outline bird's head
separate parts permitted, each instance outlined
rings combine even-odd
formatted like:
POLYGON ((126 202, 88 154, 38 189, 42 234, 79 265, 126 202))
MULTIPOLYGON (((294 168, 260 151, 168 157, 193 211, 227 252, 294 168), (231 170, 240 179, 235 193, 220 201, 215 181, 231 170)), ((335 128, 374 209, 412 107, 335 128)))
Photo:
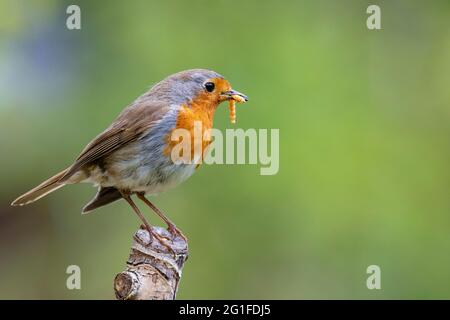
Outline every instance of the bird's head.
POLYGON ((203 104, 207 108, 215 109, 221 102, 226 101, 233 102, 230 106, 237 102, 245 102, 248 100, 247 96, 237 91, 233 90, 229 82, 221 75, 211 70, 199 69, 192 69, 173 74, 154 86, 150 91, 152 95, 163 100, 169 100, 169 103, 179 105, 190 105, 194 102, 203 104))

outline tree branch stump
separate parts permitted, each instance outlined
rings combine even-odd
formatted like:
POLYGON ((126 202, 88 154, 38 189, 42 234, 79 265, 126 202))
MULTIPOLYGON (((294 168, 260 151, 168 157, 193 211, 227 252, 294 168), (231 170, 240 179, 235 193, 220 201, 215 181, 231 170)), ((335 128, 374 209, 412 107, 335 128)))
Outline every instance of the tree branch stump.
POLYGON ((166 245, 172 249, 172 251, 165 246, 155 237, 150 236, 148 231, 143 227, 135 233, 130 255, 127 264, 126 270, 116 275, 114 282, 114 287, 116 298, 122 300, 171 300, 175 299, 178 286, 182 273, 183 266, 188 257, 188 245, 186 241, 178 235, 173 235, 163 228, 159 227, 154 227, 154 231, 166 240, 166 245))

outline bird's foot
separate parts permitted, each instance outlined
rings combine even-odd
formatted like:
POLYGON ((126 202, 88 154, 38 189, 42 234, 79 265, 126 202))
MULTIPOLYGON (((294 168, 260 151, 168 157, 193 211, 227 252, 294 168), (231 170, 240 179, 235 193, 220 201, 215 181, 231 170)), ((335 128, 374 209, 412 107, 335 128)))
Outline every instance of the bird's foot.
POLYGON ((167 243, 166 238, 163 237, 156 232, 157 231, 152 230, 152 234, 160 243, 163 246, 171 253, 172 253, 175 258, 176 256, 176 254, 172 247, 167 243))
POLYGON ((187 237, 183 234, 181 230, 177 228, 174 224, 168 224, 168 230, 175 238, 177 235, 179 236, 186 242, 188 241, 187 237))
MULTIPOLYGON (((149 234, 150 239, 149 243, 151 243, 156 239, 157 239, 159 243, 169 251, 176 258, 176 254, 174 250, 167 241, 166 238, 162 236, 154 230, 151 226, 147 226, 143 224, 144 225, 140 225, 141 229, 146 230, 149 234)), ((150 244, 144 244, 143 241, 135 236, 135 240, 145 246, 147 246, 150 244)))

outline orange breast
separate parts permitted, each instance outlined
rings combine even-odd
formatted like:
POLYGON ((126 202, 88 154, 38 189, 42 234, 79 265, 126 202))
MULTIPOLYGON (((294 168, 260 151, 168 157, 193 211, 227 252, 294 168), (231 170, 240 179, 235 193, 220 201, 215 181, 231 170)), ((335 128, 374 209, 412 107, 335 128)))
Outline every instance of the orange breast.
MULTIPOLYGON (((164 151, 165 155, 170 157, 173 148, 181 142, 182 138, 178 140, 172 140, 172 135, 175 129, 184 129, 189 132, 191 141, 190 144, 191 151, 190 158, 191 161, 197 157, 195 153, 201 152, 200 157, 202 160, 206 151, 211 142, 209 135, 209 131, 213 125, 213 116, 218 104, 219 103, 206 94, 200 94, 188 105, 182 105, 177 118, 176 126, 167 137, 167 146, 164 151)), ((182 157, 185 155, 181 154, 179 155, 182 157)))

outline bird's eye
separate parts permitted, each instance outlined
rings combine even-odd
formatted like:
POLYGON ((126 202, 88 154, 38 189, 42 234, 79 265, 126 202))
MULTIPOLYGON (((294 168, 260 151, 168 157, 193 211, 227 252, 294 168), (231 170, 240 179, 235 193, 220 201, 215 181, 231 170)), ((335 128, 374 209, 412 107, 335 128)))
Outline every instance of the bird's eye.
POLYGON ((215 84, 211 82, 208 82, 204 84, 205 89, 209 92, 212 92, 214 90, 215 86, 215 84))

